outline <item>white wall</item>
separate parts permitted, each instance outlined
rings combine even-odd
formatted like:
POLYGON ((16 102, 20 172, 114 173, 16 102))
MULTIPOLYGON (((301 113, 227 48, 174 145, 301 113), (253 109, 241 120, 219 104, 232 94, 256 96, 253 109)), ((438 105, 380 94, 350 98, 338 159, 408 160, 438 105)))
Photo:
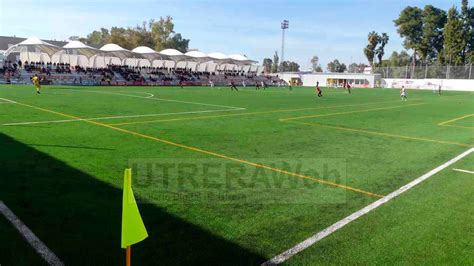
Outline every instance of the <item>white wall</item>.
POLYGON ((300 74, 292 73, 279 73, 275 74, 270 74, 273 76, 279 75, 277 76, 281 79, 282 79, 288 83, 289 82, 291 78, 301 78, 301 75, 300 74))
MULTIPOLYGON (((302 80, 303 86, 315 86, 318 81, 320 86, 328 86, 327 81, 329 79, 363 79, 368 81, 368 87, 374 87, 376 80, 380 79, 379 75, 367 74, 361 74, 339 73, 300 73, 302 74, 294 73, 277 73, 279 77, 287 82, 292 78, 299 78, 302 80)), ((355 86, 358 87, 358 85, 355 86)))
POLYGON ((382 86, 386 88, 401 88, 401 86, 411 89, 419 89, 430 90, 437 89, 440 84, 442 86, 442 90, 463 91, 474 91, 474 79, 466 80, 468 79, 382 79, 382 86))
MULTIPOLYGON (((442 86, 442 90, 463 91, 474 91, 474 79, 466 80, 468 79, 381 79, 381 86, 387 88, 401 88, 402 85, 410 89, 423 89, 430 90, 437 89, 440 84, 442 86)), ((374 75, 354 74, 312 73, 303 74, 293 73, 278 73, 279 77, 288 82, 292 78, 301 78, 304 86, 315 86, 318 80, 321 86, 327 86, 327 79, 359 79, 363 78, 369 80, 369 87, 375 87, 378 78, 374 75)))

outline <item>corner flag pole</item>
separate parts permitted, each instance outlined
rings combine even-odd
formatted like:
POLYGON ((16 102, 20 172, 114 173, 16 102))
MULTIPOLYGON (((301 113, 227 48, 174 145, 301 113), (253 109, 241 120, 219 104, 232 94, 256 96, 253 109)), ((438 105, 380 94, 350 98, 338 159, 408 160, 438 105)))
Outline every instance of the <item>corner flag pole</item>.
POLYGON ((126 250, 126 266, 131 266, 131 246, 128 246, 126 250))
POLYGON ((141 218, 138 208, 133 192, 131 184, 132 169, 128 168, 129 169, 125 169, 124 176, 122 207, 122 223, 121 246, 124 249, 126 249, 126 266, 131 266, 131 245, 135 244, 143 240, 149 236, 141 218))

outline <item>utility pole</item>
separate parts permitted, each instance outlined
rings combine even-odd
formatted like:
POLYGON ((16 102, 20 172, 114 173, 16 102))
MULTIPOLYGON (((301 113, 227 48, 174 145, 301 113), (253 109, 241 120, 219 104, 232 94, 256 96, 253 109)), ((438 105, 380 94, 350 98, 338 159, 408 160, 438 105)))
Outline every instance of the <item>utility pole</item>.
MULTIPOLYGON (((289 28, 289 22, 288 20, 284 20, 281 22, 282 36, 281 53, 280 66, 281 66, 284 61, 284 52, 285 34, 285 30, 289 28)), ((280 67, 280 71, 282 70, 281 67, 280 67)))

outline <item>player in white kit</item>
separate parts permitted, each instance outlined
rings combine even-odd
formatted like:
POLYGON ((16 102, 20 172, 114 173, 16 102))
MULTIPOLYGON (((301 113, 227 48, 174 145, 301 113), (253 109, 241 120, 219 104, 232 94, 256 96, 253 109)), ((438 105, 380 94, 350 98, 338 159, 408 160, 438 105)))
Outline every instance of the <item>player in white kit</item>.
POLYGON ((407 94, 406 90, 404 86, 402 86, 400 94, 402 101, 407 101, 407 94))

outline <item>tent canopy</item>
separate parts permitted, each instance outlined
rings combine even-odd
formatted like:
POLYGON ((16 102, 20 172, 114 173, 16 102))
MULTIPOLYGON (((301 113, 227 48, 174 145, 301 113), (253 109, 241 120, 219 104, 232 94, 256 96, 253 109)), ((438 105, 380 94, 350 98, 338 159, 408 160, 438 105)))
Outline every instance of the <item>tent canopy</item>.
POLYGON ((168 56, 170 60, 174 61, 175 63, 181 61, 185 61, 188 57, 179 51, 175 49, 165 49, 159 52, 160 54, 168 56))
POLYGON ((85 57, 89 58, 101 52, 100 51, 100 50, 87 45, 79 41, 70 41, 70 42, 63 46, 63 50, 69 54, 82 55, 87 56, 85 57))
POLYGON ((222 53, 219 53, 215 52, 217 53, 212 53, 208 54, 209 57, 216 60, 226 60, 230 58, 226 55, 222 53))
POLYGON ((107 55, 120 58, 122 60, 126 59, 127 58, 141 57, 140 55, 132 52, 116 44, 111 43, 105 45, 100 48, 100 51, 104 52, 107 55))
POLYGON ((186 60, 199 63, 207 62, 212 60, 209 56, 202 52, 198 51, 191 51, 184 54, 189 58, 186 60))
POLYGON ((235 63, 241 65, 248 65, 253 63, 257 63, 257 61, 251 60, 245 56, 244 55, 236 54, 232 54, 234 55, 229 55, 229 58, 233 60, 234 60, 235 63))
POLYGON ((211 53, 207 55, 214 61, 219 64, 230 64, 234 63, 234 60, 230 58, 226 55, 222 53, 211 53))
POLYGON ((36 52, 45 53, 49 55, 50 57, 57 52, 61 50, 61 47, 43 41, 36 37, 31 37, 17 44, 12 46, 8 49, 6 50, 5 55, 8 55, 13 52, 36 52))
POLYGON ((170 58, 166 55, 161 54, 154 50, 148 47, 144 46, 140 46, 135 48, 131 51, 134 53, 139 54, 143 57, 149 60, 167 60, 170 58))
POLYGON ((105 57, 109 57, 109 63, 115 57, 120 59, 124 63, 126 58, 144 58, 153 62, 153 60, 167 60, 174 61, 175 65, 179 62, 195 62, 198 64, 213 61, 219 65, 228 64, 232 64, 241 66, 246 65, 250 65, 257 62, 246 57, 240 54, 226 55, 222 53, 212 53, 208 54, 198 51, 190 51, 184 54, 176 49, 165 49, 159 52, 145 46, 141 46, 137 47, 131 51, 112 43, 107 44, 98 49, 87 45, 79 41, 71 41, 62 47, 57 46, 41 40, 35 37, 32 37, 12 46, 4 52, 5 57, 11 53, 16 52, 20 53, 27 52, 36 52, 42 54, 48 54, 51 61, 52 55, 58 53, 60 60, 64 54, 91 57, 96 56, 94 60, 94 64, 99 55, 103 55, 105 64, 105 57))

